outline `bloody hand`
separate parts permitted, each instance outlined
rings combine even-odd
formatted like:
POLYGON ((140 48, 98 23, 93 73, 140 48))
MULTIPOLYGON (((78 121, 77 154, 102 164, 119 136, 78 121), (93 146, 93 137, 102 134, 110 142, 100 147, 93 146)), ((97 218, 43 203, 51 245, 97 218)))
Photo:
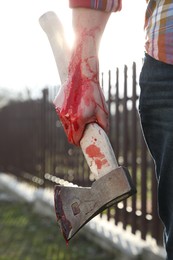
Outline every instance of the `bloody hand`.
POLYGON ((95 122, 99 124, 107 133, 108 129, 108 112, 104 96, 100 87, 98 78, 98 74, 94 69, 97 62, 97 57, 90 57, 84 60, 81 60, 80 48, 78 48, 72 57, 71 61, 69 65, 69 73, 67 81, 63 85, 54 101, 56 111, 60 118, 67 136, 69 142, 74 144, 78 146, 80 145, 80 141, 83 135, 85 128, 88 123, 95 122))

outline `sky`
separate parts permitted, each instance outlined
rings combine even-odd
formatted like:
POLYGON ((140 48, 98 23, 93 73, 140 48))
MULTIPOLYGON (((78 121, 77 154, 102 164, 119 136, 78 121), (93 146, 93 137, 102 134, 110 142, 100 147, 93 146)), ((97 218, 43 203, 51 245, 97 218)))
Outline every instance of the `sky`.
MULTIPOLYGON (((60 84, 60 80, 52 52, 46 36, 39 24, 39 17, 46 12, 53 11, 58 15, 64 26, 66 37, 69 44, 73 41, 73 33, 71 23, 71 11, 68 6, 68 0, 0 0, 0 88, 5 88, 14 91, 22 90, 27 88, 35 91, 47 86, 60 84)), ((134 61, 141 62, 144 50, 144 38, 143 25, 145 9, 145 1, 133 0, 134 1, 123 0, 123 10, 117 13, 113 13, 107 25, 101 42, 99 54, 100 60, 100 70, 105 71, 112 69, 123 64, 130 64, 134 61)))

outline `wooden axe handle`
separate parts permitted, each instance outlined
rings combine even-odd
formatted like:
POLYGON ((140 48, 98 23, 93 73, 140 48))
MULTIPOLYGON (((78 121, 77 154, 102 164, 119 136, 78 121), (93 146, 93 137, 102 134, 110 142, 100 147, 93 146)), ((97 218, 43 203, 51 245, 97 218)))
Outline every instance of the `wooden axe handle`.
MULTIPOLYGON (((86 128, 83 137, 80 142, 80 145, 84 155, 92 173, 94 174, 94 178, 97 179, 117 168, 118 166, 112 147, 108 138, 105 132, 99 125, 95 123, 90 123, 86 128)), ((70 56, 70 52, 64 37, 64 32, 63 27, 57 15, 53 12, 47 12, 40 17, 39 21, 42 28, 45 32, 47 36, 51 46, 57 66, 60 78, 62 85, 68 76, 68 67, 70 56)))
POLYGON ((68 66, 70 58, 70 51, 65 40, 64 34, 64 30, 62 24, 57 16, 54 12, 49 11, 41 16, 39 20, 39 22, 42 28, 43 29, 47 36, 52 49, 55 60, 60 78, 62 84, 67 79, 68 73, 68 66))

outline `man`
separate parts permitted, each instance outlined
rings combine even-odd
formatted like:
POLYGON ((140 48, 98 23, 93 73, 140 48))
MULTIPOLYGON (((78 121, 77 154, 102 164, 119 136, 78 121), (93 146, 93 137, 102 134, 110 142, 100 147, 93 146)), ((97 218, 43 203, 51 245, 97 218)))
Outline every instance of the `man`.
POLYGON ((173 0, 163 0, 159 1, 149 0, 146 15, 145 27, 146 33, 146 42, 145 47, 146 51, 146 55, 140 78, 140 83, 141 91, 139 109, 144 135, 149 148, 155 162, 158 185, 158 207, 160 217, 164 224, 164 236, 165 246, 167 253, 167 260, 173 260, 173 162, 172 158, 173 146, 173 0))
MULTIPOLYGON (((173 0, 149 0, 146 12, 145 26, 146 36, 146 42, 145 47, 146 53, 144 62, 140 77, 140 83, 141 91, 139 109, 144 135, 149 148, 155 162, 158 182, 158 204, 159 214, 164 224, 164 238, 167 255, 167 260, 173 260, 173 59, 173 0)), ((97 122, 106 132, 108 129, 108 114, 104 98, 99 83, 99 70, 98 53, 100 40, 108 20, 112 12, 120 11, 122 7, 122 0, 69 0, 69 4, 73 11, 73 25, 76 36, 76 40, 69 65, 69 75, 62 91, 56 99, 56 110, 62 120, 69 142, 79 146, 86 124, 92 122, 97 122)))

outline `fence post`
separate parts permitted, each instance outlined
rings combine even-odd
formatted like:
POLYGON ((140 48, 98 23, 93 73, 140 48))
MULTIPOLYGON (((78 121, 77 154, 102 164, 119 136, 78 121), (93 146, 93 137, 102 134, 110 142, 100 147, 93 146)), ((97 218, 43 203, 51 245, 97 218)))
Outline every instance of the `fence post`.
MULTIPOLYGON (((137 98, 136 91, 136 65, 137 64, 133 63, 132 72, 132 124, 133 130, 131 133, 131 142, 132 162, 132 179, 135 186, 137 186, 137 160, 137 140, 138 136, 137 131, 137 119, 136 102, 137 98)), ((135 194, 132 198, 132 233, 135 233, 137 229, 136 212, 136 196, 135 194)))
POLYGON ((43 89, 42 94, 43 92, 42 105, 42 118, 41 123, 42 133, 41 137, 42 135, 41 141, 42 145, 40 146, 42 147, 41 150, 41 155, 42 153, 41 157, 42 159, 41 158, 42 170, 42 179, 44 180, 44 184, 45 182, 46 164, 46 150, 47 142, 46 131, 47 133, 46 128, 46 122, 47 124, 46 119, 47 108, 48 96, 48 89, 43 89))

